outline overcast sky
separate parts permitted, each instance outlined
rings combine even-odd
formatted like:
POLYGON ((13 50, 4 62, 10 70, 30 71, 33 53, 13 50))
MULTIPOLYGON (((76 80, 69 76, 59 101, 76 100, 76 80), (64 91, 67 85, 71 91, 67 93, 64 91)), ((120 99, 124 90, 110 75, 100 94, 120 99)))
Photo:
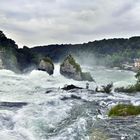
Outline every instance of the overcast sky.
POLYGON ((4 31, 5 34, 10 38, 14 39, 21 48, 24 44, 30 47, 38 45, 62 43, 81 43, 95 40, 96 39, 110 38, 119 37, 125 37, 136 36, 140 35, 140 0, 0 0, 0 30, 4 31))

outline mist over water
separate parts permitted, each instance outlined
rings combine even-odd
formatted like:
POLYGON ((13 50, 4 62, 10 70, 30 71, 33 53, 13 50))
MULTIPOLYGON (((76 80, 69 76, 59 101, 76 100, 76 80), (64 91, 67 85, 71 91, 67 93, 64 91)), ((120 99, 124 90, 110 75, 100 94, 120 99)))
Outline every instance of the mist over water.
MULTIPOLYGON (((34 70, 30 73, 26 74, 16 74, 8 70, 0 70, 0 102, 13 102, 27 103, 27 105, 20 106, 20 104, 8 104, 4 105, 0 104, 0 140, 87 140, 91 139, 91 135, 93 135, 92 139, 99 137, 98 134, 100 132, 104 132, 109 138, 113 138, 120 139, 124 137, 124 139, 129 140, 138 139, 139 135, 140 127, 140 121, 139 117, 131 118, 123 124, 121 119, 108 119, 107 114, 108 109, 119 102, 124 103, 130 103, 140 105, 140 94, 131 95, 120 93, 122 94, 114 93, 109 95, 102 93, 91 93, 85 89, 71 92, 64 91, 60 89, 66 84, 68 85, 71 84, 85 88, 86 84, 86 81, 79 82, 71 79, 67 79, 59 74, 59 64, 56 64, 54 74, 53 76, 49 76, 46 72, 34 70), (81 97, 81 100, 72 99, 68 100, 60 100, 64 97, 70 97, 71 95, 75 95, 81 97), (99 108, 101 110, 101 114, 97 113, 99 108), (132 133, 130 133, 133 130, 134 135, 132 138, 132 133)), ((113 82, 115 86, 126 86, 130 84, 133 84, 137 81, 134 77, 135 73, 128 71, 115 70, 111 69, 107 69, 104 67, 88 67, 83 66, 83 71, 90 71, 96 82, 90 82, 90 89, 94 89, 98 85, 107 84, 113 82)))

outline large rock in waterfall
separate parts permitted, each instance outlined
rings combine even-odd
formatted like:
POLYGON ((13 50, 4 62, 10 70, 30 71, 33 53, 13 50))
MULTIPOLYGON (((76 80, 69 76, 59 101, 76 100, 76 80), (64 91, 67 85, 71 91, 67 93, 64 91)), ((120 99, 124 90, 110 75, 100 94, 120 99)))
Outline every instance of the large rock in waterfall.
POLYGON ((80 66, 75 60, 72 56, 73 55, 68 55, 61 65, 60 68, 60 73, 64 76, 68 78, 73 79, 79 81, 94 81, 91 75, 89 74, 91 73, 83 73, 81 68, 80 66))
POLYGON ((38 69, 39 70, 45 71, 50 75, 52 75, 54 71, 54 65, 51 59, 47 57, 42 59, 41 60, 39 64, 38 69))

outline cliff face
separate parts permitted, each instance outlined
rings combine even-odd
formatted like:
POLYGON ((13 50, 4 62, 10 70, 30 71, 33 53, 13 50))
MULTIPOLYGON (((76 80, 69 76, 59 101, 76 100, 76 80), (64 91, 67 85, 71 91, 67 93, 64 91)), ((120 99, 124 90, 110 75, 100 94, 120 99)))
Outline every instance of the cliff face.
POLYGON ((34 58, 36 57, 35 56, 28 47, 24 47, 23 49, 18 49, 18 47, 14 40, 7 38, 1 30, 0 32, 0 53, 1 51, 0 56, 0 69, 7 69, 11 70, 15 72, 22 72, 29 67, 34 66, 33 68, 35 68, 36 65, 38 60, 34 58))
MULTIPOLYGON (((61 62, 70 54, 71 54, 76 58, 81 58, 77 61, 81 64, 90 65, 96 65, 94 64, 100 65, 111 66, 111 67, 115 66, 115 67, 126 62, 128 62, 132 63, 133 59, 136 58, 140 58, 140 37, 132 37, 128 39, 122 39, 124 38, 116 39, 110 39, 106 40, 106 39, 103 40, 90 42, 82 44, 73 44, 75 45, 70 44, 52 45, 44 46, 40 46, 32 48, 29 48, 25 46, 21 49, 19 49, 14 40, 7 38, 1 30, 0 33, 0 51, 4 52, 3 53, 1 58, 0 56, 0 68, 3 68, 12 70, 16 72, 22 71, 21 72, 25 71, 25 69, 27 69, 32 70, 30 69, 32 66, 32 69, 38 68, 41 59, 47 57, 51 58, 53 62, 61 62)), ((89 75, 85 74, 84 77, 89 75)))
POLYGON ((16 72, 19 72, 19 66, 17 58, 17 51, 18 47, 15 42, 15 41, 12 40, 7 38, 3 33, 4 32, 0 31, 0 64, 1 62, 0 68, 3 69, 9 69, 16 72))

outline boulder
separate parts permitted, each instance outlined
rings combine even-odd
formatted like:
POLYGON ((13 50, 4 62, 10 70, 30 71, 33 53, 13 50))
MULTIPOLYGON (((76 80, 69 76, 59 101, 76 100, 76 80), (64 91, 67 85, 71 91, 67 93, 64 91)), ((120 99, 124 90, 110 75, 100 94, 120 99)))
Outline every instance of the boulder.
POLYGON ((51 59, 47 57, 42 59, 41 60, 39 64, 38 69, 39 70, 45 71, 50 75, 52 75, 54 71, 54 65, 51 59))
POLYGON ((74 89, 83 89, 83 88, 75 86, 76 85, 68 85, 64 87, 61 89, 68 91, 74 89))
POLYGON ((90 74, 91 73, 83 73, 81 68, 80 66, 75 60, 72 56, 73 55, 68 55, 61 65, 60 66, 60 73, 64 76, 68 78, 73 79, 79 81, 85 81, 83 80, 88 81, 94 81, 90 74))

